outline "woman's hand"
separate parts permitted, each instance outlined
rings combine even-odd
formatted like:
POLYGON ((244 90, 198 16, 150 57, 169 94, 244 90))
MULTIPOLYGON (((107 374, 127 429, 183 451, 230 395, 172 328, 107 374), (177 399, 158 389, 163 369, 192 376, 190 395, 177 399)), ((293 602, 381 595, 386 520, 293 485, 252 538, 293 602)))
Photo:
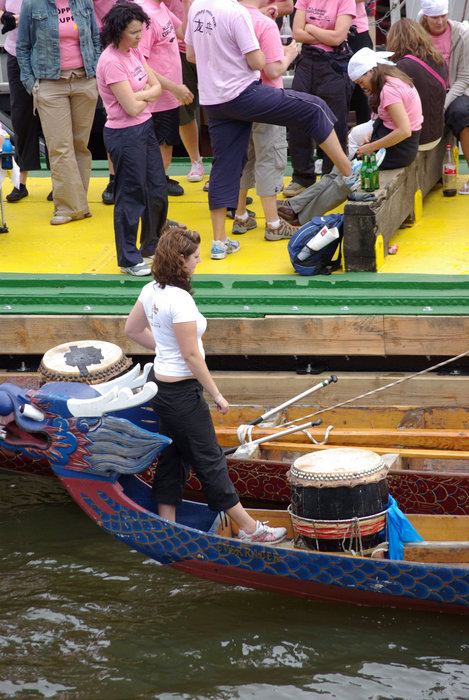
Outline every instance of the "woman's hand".
POLYGON ((214 397, 213 397, 218 411, 223 415, 227 414, 229 412, 230 406, 227 400, 223 397, 221 393, 218 393, 218 395, 214 397))

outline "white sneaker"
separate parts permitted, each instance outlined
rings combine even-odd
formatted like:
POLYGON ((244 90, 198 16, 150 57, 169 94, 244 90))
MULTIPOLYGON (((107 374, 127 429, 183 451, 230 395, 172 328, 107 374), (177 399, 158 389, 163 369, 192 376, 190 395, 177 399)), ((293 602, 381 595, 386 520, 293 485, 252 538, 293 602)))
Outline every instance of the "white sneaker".
POLYGON ((360 186, 360 177, 361 173, 362 161, 354 158, 351 162, 352 171, 350 175, 343 178, 346 185, 353 191, 357 190, 360 186))
POLYGON ((228 238, 224 241, 213 241, 211 248, 211 259, 223 259, 229 254, 237 252, 240 250, 240 246, 239 242, 228 238))
POLYGON ((278 543, 284 540, 287 533, 286 528, 282 527, 277 527, 277 528, 268 526, 266 522, 257 521, 256 525, 257 525, 255 532, 251 534, 247 534, 243 530, 239 529, 239 539, 244 542, 257 543, 264 543, 273 544, 278 543))
POLYGON ((151 274, 151 269, 146 263, 142 261, 142 262, 130 267, 120 267, 120 270, 125 273, 135 276, 146 276, 151 274))
POLYGON ((202 180, 204 175, 204 168, 202 158, 198 160, 193 162, 190 170, 187 176, 188 181, 193 182, 198 182, 202 180))
POLYGON ((385 157, 386 153, 386 149, 384 148, 380 148, 375 154, 376 160, 376 164, 378 168, 382 163, 385 157))

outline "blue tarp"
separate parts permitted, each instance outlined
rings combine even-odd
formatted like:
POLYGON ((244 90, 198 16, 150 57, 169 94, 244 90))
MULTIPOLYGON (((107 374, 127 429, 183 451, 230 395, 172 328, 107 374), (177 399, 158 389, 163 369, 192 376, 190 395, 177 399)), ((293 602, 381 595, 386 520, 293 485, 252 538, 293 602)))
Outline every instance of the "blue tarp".
POLYGON ((396 500, 391 496, 389 496, 387 515, 387 534, 389 549, 389 558, 392 559, 402 560, 404 557, 404 544, 410 542, 423 541, 423 539, 418 533, 398 506, 396 500))

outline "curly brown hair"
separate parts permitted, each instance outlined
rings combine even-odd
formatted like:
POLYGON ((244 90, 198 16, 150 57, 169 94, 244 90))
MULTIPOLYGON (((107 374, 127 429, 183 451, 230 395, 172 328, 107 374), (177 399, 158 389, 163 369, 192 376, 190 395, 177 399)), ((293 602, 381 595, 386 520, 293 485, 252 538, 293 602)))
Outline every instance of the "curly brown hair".
POLYGON ((369 101, 370 107, 373 112, 378 112, 379 100, 381 91, 386 82, 387 77, 392 77, 400 80, 413 87, 413 83, 412 79, 397 67, 379 63, 379 64, 372 69, 370 93, 369 101))
POLYGON ((194 253, 200 245, 200 234, 195 231, 177 228, 167 230, 160 238, 155 253, 151 271, 156 282, 163 288, 167 285, 179 287, 192 294, 191 286, 187 271, 184 266, 184 260, 194 253))
POLYGON ((444 59, 441 53, 435 48, 429 35, 422 25, 408 18, 402 18, 391 26, 387 35, 386 44, 387 50, 395 52, 392 60, 396 62, 408 54, 415 56, 425 62, 432 61, 438 65, 443 65, 444 59))

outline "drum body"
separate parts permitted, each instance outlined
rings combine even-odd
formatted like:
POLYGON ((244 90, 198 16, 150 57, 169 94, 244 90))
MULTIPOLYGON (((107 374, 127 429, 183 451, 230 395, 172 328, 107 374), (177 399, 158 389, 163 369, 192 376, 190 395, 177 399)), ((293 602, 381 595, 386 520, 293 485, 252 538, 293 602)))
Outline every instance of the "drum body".
POLYGON ((388 468, 379 455, 370 451, 353 448, 337 448, 306 454, 294 461, 287 477, 291 487, 291 502, 290 511, 294 530, 309 548, 321 551, 347 551, 368 550, 378 545, 380 541, 379 531, 385 527, 385 511, 388 503, 389 491, 386 477, 388 468))

